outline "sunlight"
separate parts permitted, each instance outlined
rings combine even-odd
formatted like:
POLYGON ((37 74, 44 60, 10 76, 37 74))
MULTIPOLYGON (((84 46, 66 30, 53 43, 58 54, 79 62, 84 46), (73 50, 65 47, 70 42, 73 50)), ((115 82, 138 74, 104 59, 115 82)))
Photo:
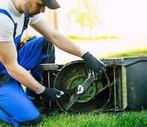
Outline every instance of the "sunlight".
POLYGON ((147 10, 146 6, 147 2, 146 0, 107 0, 108 3, 102 6, 106 7, 103 10, 103 15, 102 13, 103 18, 104 24, 103 24, 105 28, 111 31, 109 32, 111 32, 118 35, 123 36, 129 37, 133 38, 137 36, 147 35, 147 16, 145 13, 147 10))
MULTIPOLYGON (((122 37, 133 38, 137 38, 143 35, 146 39, 147 31, 147 17, 146 13, 147 11, 146 4, 147 6, 147 1, 145 0, 95 0, 95 2, 93 5, 92 1, 90 6, 93 6, 94 9, 96 9, 96 15, 97 19, 94 19, 92 16, 93 20, 100 20, 96 22, 89 20, 93 25, 90 29, 86 23, 83 27, 83 31, 82 32, 81 25, 77 23, 75 18, 76 12, 75 14, 71 13, 70 15, 71 19, 68 19, 67 14, 73 9, 78 9, 76 1, 78 1, 79 0, 72 1, 74 0, 67 0, 69 1, 62 0, 58 0, 61 6, 61 8, 57 10, 58 16, 58 27, 59 31, 67 35, 84 36, 89 36, 94 37, 106 35, 113 35, 122 37), (83 34, 80 33, 84 32, 83 33, 83 34)), ((46 17, 50 17, 48 11, 47 12, 44 16, 46 17)), ((79 7, 80 9, 78 10, 82 10, 82 3, 79 7)), ((83 22, 87 22, 85 17, 83 22)), ((88 12, 90 15, 94 12, 88 12)), ((83 8, 83 14, 86 9, 84 10, 83 8)), ((30 29, 30 33, 33 33, 30 29)), ((92 8, 91 11, 93 11, 92 8)))
MULTIPOLYGON (((94 30, 92 34, 92 35, 96 35, 97 32, 97 36, 100 35, 104 35, 106 34, 113 35, 111 34, 115 35, 132 38, 139 36, 146 36, 147 34, 147 17, 146 13, 147 11, 146 4, 147 6, 147 1, 145 0, 94 0, 98 2, 97 3, 95 7, 97 8, 97 17, 99 17, 101 21, 101 24, 98 25, 96 24, 97 31, 94 30)), ((63 18, 67 11, 76 6, 75 1, 69 0, 67 1, 59 0, 60 3, 62 8, 60 9, 59 20, 59 24, 65 22, 63 23, 65 24, 60 26, 60 30, 65 31, 65 32, 69 33, 69 29, 68 28, 68 32, 65 30, 66 23, 67 24, 65 19, 63 18), (63 14, 62 12, 63 10, 63 14)), ((77 34, 74 32, 80 32, 80 31, 79 27, 75 24, 71 24, 70 29, 73 31, 72 34, 77 34)))

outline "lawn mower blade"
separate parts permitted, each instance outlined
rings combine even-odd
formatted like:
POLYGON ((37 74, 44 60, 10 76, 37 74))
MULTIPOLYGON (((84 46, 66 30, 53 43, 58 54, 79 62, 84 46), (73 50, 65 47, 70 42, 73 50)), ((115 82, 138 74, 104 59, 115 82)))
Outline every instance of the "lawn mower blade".
POLYGON ((78 98, 82 96, 82 95, 90 86, 96 79, 95 75, 91 73, 89 73, 88 77, 83 84, 79 85, 78 86, 77 88, 73 93, 70 98, 68 103, 66 103, 64 107, 66 111, 67 110, 70 109, 78 99, 78 98))

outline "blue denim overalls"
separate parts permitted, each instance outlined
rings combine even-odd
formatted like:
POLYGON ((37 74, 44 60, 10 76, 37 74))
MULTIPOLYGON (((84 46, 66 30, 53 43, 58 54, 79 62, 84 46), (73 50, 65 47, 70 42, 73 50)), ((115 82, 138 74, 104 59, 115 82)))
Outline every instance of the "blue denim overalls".
MULTIPOLYGON (((0 120, 2 120, 16 127, 19 127, 21 122, 29 121, 34 120, 40 118, 40 115, 38 111, 34 105, 30 100, 26 94, 23 90, 21 85, 9 75, 7 71, 4 66, 0 63, 0 72, 1 72, 9 77, 9 82, 6 83, 0 86, 0 120)), ((28 14, 25 14, 25 21, 24 26, 20 35, 16 37, 15 37, 17 25, 11 16, 6 10, 0 9, 0 13, 1 13, 9 17, 12 21, 15 27, 14 32, 14 39, 18 54, 18 63, 22 66, 27 70, 34 70, 31 72, 34 77, 38 77, 38 73, 35 68, 37 68, 37 65, 47 58, 47 54, 43 54, 42 51, 43 47, 44 49, 44 44, 47 40, 43 37, 35 38, 32 40, 28 42, 21 48, 19 48, 22 34, 27 27, 28 26, 29 16, 28 14)), ((49 51, 52 47, 53 46, 49 45, 48 49, 49 51)), ((51 55, 52 58, 50 59, 55 59, 54 56, 54 54, 51 55)), ((51 61, 54 62, 54 61, 55 60, 51 61)))

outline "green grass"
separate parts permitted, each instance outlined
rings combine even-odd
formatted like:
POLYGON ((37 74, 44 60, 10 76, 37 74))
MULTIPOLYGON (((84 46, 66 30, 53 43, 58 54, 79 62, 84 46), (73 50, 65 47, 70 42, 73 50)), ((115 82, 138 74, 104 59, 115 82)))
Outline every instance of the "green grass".
POLYGON ((134 49, 126 51, 125 51, 118 53, 111 54, 107 54, 104 56, 101 57, 108 58, 117 58, 128 57, 132 57, 143 56, 147 56, 147 48, 143 48, 141 49, 134 49))
MULTIPOLYGON (((96 115, 92 114, 78 115, 61 114, 45 117, 47 116, 43 116, 43 119, 41 123, 36 126, 37 127, 147 127, 147 111, 142 111, 138 112, 126 112, 115 114, 111 114, 101 113, 96 115)), ((3 123, 3 124, 0 125, 0 127, 11 127, 8 125, 3 123)))
MULTIPOLYGON (((146 127, 147 125, 147 112, 143 112, 143 111, 141 112, 130 112, 117 115, 113 115, 103 114, 104 113, 97 115, 90 114, 88 115, 76 115, 72 116, 65 114, 57 116, 52 117, 47 119, 46 117, 46 119, 50 121, 48 125, 48 126, 59 127, 59 126, 64 127, 146 127)), ((44 123, 43 125, 45 125, 44 123)))

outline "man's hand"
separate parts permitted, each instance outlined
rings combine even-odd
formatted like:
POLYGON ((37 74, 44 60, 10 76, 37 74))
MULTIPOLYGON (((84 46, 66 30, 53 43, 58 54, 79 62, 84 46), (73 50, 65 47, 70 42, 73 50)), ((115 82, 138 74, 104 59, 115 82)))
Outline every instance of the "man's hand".
POLYGON ((98 78, 99 79, 100 79, 102 74, 106 71, 106 67, 104 63, 99 60, 98 61, 95 57, 91 56, 93 55, 88 52, 86 52, 82 57, 86 63, 87 67, 91 70, 94 71, 98 78))
POLYGON ((45 100, 55 101, 60 98, 64 95, 64 92, 59 90, 55 88, 45 88, 45 90, 40 94, 44 99, 45 97, 45 100))

